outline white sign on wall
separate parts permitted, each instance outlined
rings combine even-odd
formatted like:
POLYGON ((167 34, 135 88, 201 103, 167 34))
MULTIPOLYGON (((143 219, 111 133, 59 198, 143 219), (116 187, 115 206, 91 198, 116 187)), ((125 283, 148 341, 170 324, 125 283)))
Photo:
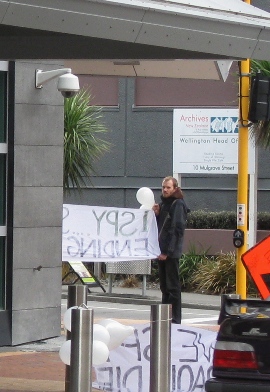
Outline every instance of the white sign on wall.
POLYGON ((173 119, 173 173, 193 173, 216 174, 237 174, 238 168, 238 109, 175 109, 173 119))

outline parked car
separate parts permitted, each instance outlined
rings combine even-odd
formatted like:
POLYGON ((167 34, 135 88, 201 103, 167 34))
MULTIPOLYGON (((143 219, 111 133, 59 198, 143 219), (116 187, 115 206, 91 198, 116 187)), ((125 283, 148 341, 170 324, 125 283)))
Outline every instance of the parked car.
POLYGON ((205 392, 270 392, 270 300, 251 299, 243 300, 224 296, 219 319, 220 326, 214 351, 213 360, 213 377, 205 382, 205 392))

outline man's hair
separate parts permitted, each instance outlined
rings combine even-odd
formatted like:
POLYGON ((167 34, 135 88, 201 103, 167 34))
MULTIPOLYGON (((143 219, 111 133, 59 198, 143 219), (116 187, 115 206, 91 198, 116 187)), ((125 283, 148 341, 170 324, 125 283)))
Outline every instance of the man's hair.
POLYGON ((170 181, 170 179, 173 183, 173 187, 176 188, 178 187, 178 182, 175 178, 171 176, 168 176, 164 178, 162 182, 162 183, 165 182, 170 181))

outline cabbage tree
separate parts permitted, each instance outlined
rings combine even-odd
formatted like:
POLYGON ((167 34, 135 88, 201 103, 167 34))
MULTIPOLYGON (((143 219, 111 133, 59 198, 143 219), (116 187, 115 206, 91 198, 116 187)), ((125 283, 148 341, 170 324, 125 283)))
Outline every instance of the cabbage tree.
POLYGON ((73 187, 79 191, 91 181, 90 177, 95 173, 95 166, 96 162, 104 152, 108 151, 110 147, 110 143, 102 139, 101 135, 109 131, 102 122, 102 108, 91 104, 92 96, 88 89, 81 89, 78 94, 73 97, 64 99, 64 171, 63 182, 64 192, 69 193, 73 187))

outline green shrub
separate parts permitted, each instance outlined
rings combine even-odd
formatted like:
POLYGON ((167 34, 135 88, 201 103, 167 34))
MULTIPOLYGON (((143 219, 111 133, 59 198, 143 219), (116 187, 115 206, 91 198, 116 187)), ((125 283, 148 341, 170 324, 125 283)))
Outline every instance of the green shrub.
POLYGON ((207 251, 203 252, 202 254, 198 254, 198 252, 195 247, 196 246, 190 246, 189 250, 185 254, 184 253, 180 259, 179 268, 180 277, 180 281, 182 289, 189 290, 191 287, 190 280, 194 271, 196 271, 198 267, 207 257, 206 255, 207 251))
POLYGON ((270 214, 267 212, 259 212, 257 215, 257 229, 260 230, 270 230, 270 214))
MULTIPOLYGON (((191 211, 188 215, 187 222, 187 229, 223 229, 232 230, 236 229, 237 225, 236 212, 230 211, 224 211, 212 212, 205 210, 199 210, 195 211, 191 211)), ((266 212, 259 212, 257 215, 257 230, 270 230, 270 213, 266 212)))
POLYGON ((197 211, 193 211, 188 214, 187 224, 187 228, 198 229, 235 229, 236 225, 236 212, 219 211, 221 212, 211 212, 203 210, 199 210, 197 211))
MULTIPOLYGON (((227 253, 221 253, 216 256, 209 257, 205 257, 202 263, 198 264, 197 270, 195 270, 190 278, 190 284, 195 292, 199 292, 207 294, 213 294, 218 295, 236 293, 236 257, 234 252, 229 252, 227 253)), ((248 295, 257 295, 258 292, 249 276, 247 276, 247 291, 248 295)))

